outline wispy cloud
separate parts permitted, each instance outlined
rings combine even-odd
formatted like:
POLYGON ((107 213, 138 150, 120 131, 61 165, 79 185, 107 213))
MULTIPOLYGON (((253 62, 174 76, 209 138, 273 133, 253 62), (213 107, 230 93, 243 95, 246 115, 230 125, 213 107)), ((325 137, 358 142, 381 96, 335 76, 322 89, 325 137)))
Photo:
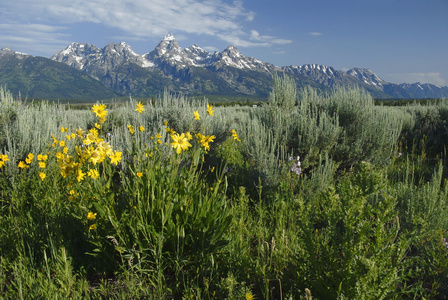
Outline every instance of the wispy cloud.
MULTIPOLYGON (((31 22, 35 24, 41 24, 55 30, 41 29, 39 35, 46 34, 50 40, 53 33, 53 39, 58 40, 68 32, 68 28, 73 24, 85 22, 101 25, 119 30, 118 35, 127 35, 131 38, 143 38, 160 37, 170 33, 207 35, 216 37, 241 47, 262 46, 269 46, 273 44, 286 44, 292 41, 269 36, 261 35, 255 30, 248 32, 244 27, 246 23, 254 20, 255 14, 245 9, 242 1, 234 1, 230 3, 222 0, 101 0, 94 1, 87 0, 18 0, 2 4, 4 10, 0 14, 0 18, 6 23, 13 20, 18 23, 27 24, 31 22), (59 28, 50 24, 62 24, 59 28)), ((22 35, 22 31, 16 30, 16 36, 22 35)))
POLYGON ((320 36, 324 34, 320 32, 319 32, 309 32, 309 35, 314 36, 320 36))
POLYGON ((429 83, 437 85, 444 86, 448 83, 447 82, 444 78, 443 79, 440 72, 430 72, 426 73, 408 73, 392 74, 388 74, 386 75, 389 81, 400 83, 413 83, 417 82, 424 83, 429 83))
POLYGON ((282 50, 276 50, 278 51, 274 51, 273 54, 280 55, 282 55, 286 53, 286 51, 282 50))
POLYGON ((16 24, 10 23, 8 24, 0 23, 0 40, 6 45, 15 50, 21 51, 24 49, 24 45, 31 45, 34 52, 40 55, 48 54, 45 52, 49 45, 60 48, 64 47, 69 43, 68 34, 62 32, 67 28, 60 26, 55 26, 40 24, 16 24))
POLYGON ((292 40, 286 39, 281 39, 271 36, 264 35, 260 35, 258 31, 254 30, 251 30, 251 33, 250 40, 256 41, 257 42, 266 43, 270 45, 273 44, 288 44, 292 42, 292 40))

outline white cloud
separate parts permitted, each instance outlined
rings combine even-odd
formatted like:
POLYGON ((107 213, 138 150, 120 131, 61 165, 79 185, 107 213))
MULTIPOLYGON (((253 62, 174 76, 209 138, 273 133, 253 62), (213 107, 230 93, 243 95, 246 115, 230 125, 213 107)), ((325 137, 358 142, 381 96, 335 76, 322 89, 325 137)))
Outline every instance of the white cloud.
POLYGON ((0 41, 5 45, 16 51, 27 52, 25 45, 31 45, 33 51, 34 51, 33 55, 48 55, 47 50, 49 45, 60 48, 67 46, 69 40, 67 39, 68 35, 60 32, 65 30, 66 28, 62 26, 54 26, 39 24, 4 24, 0 23, 0 41))
POLYGON ((320 32, 319 32, 309 32, 309 35, 314 36, 320 36, 324 34, 320 32))
POLYGON ((212 52, 218 51, 218 48, 217 48, 213 46, 204 46, 206 47, 201 47, 204 49, 208 51, 214 53, 212 52))
POLYGON ((399 83, 414 83, 418 82, 423 83, 429 83, 441 86, 445 86, 447 85, 447 81, 442 77, 440 72, 429 72, 427 73, 410 73, 392 74, 388 74, 386 75, 389 81, 399 83))
POLYGON ((168 33, 179 34, 194 34, 214 36, 241 47, 260 46, 268 46, 274 44, 286 44, 291 42, 290 40, 280 39, 270 36, 263 36, 258 34, 251 39, 253 33, 247 33, 244 29, 243 23, 254 20, 255 13, 244 9, 242 1, 229 2, 222 0, 94 0, 17 0, 2 4, 5 9, 0 15, 0 19, 6 20, 15 18, 15 22, 27 23, 31 22, 45 24, 62 24, 66 28, 60 28, 52 33, 63 32, 69 32, 65 29, 72 24, 87 22, 101 24, 107 27, 118 29, 117 35, 128 35, 134 38, 162 37, 168 33))
POLYGON ((250 40, 257 41, 257 42, 266 43, 270 45, 273 44, 288 44, 292 42, 292 40, 283 39, 279 39, 272 36, 261 35, 255 30, 251 30, 250 40))

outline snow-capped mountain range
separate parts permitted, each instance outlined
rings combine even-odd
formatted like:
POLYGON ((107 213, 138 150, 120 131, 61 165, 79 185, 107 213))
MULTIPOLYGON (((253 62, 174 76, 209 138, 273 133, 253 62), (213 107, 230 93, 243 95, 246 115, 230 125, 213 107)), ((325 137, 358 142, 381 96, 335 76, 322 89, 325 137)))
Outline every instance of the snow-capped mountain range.
MULTIPOLYGON (((137 54, 126 42, 111 43, 103 48, 84 43, 72 43, 68 47, 52 56, 51 60, 68 65, 79 71, 87 74, 107 87, 120 94, 148 97, 166 89, 176 92, 182 92, 193 95, 212 94, 244 95, 265 97, 269 94, 272 84, 272 74, 277 73, 286 73, 295 78, 299 87, 310 85, 314 88, 325 90, 341 86, 350 87, 360 87, 368 91, 376 98, 439 98, 448 97, 448 87, 442 87, 430 84, 394 84, 387 82, 368 69, 354 68, 347 71, 337 70, 328 66, 313 64, 279 67, 252 57, 243 56, 235 46, 229 46, 221 52, 210 53, 195 44, 187 48, 181 48, 173 35, 166 35, 152 51, 145 54, 137 54)), ((18 57, 26 57, 26 54, 16 52, 4 47, 0 52, 0 58, 5 55, 14 53, 18 57)))
POLYGON ((219 69, 223 66, 233 67, 239 69, 243 69, 272 72, 273 71, 280 71, 281 69, 269 64, 254 58, 244 56, 233 46, 227 47, 224 51, 211 53, 203 49, 196 44, 184 49, 179 46, 173 35, 167 35, 163 39, 156 47, 153 51, 142 55, 137 54, 132 50, 131 46, 124 42, 118 44, 112 43, 101 49, 89 44, 81 43, 73 43, 63 50, 52 56, 51 59, 57 61, 65 63, 80 70, 87 70, 88 73, 90 67, 102 65, 103 69, 112 69, 122 63, 130 62, 144 68, 158 68, 162 69, 167 66, 175 67, 178 69, 184 69, 190 67, 199 67, 219 69))

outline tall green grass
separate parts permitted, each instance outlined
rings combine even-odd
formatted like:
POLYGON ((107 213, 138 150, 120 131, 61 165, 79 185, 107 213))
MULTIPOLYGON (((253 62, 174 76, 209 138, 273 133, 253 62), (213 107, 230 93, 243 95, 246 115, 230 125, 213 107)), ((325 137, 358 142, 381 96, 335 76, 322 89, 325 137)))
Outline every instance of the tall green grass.
POLYGON ((2 298, 28 298, 225 299, 373 299, 442 298, 448 296, 448 234, 446 170, 446 108, 444 103, 395 107, 375 106, 371 97, 361 90, 336 90, 323 95, 311 90, 297 90, 293 79, 276 76, 269 102, 257 107, 216 107, 210 116, 207 99, 189 99, 183 96, 168 94, 144 103, 146 110, 138 114, 135 99, 109 104, 106 122, 102 124, 92 112, 60 104, 16 101, 6 89, 0 89, 0 157, 4 163, 0 169, 0 292, 2 298), (117 165, 105 154, 104 161, 93 163, 84 134, 97 126, 100 137, 114 150, 123 153, 117 165), (172 131, 192 134, 191 147, 178 153, 172 147, 172 131), (215 136, 206 150, 197 133, 215 136), (29 157, 31 152, 35 159, 22 169, 17 165, 29 157), (37 155, 48 154, 45 167, 38 164, 37 155), (78 129, 84 129, 83 137, 67 138, 78 129), (67 161, 60 158, 64 150, 73 157, 67 161), (87 175, 92 170, 98 171, 98 178, 87 175), (86 173, 80 180, 78 170, 86 173))

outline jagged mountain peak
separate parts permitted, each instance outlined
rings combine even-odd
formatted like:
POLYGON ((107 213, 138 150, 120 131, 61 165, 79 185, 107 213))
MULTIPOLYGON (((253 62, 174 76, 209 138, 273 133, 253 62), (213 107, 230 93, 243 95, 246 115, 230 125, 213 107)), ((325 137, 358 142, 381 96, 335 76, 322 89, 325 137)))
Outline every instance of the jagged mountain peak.
POLYGON ((212 55, 213 65, 216 70, 225 66, 233 67, 239 69, 243 69, 254 70, 262 72, 272 73, 281 69, 271 64, 263 62, 255 58, 242 55, 238 49, 233 45, 231 45, 221 52, 216 52, 212 55))
POLYGON ((28 54, 15 51, 10 49, 8 46, 4 46, 0 51, 0 56, 3 55, 8 55, 25 56, 29 56, 28 54))
POLYGON ((104 48, 103 51, 106 55, 107 52, 110 55, 117 55, 122 56, 125 58, 130 57, 134 57, 141 56, 134 51, 133 51, 130 45, 124 42, 120 42, 119 44, 113 43, 111 43, 104 48))
POLYGON ((81 43, 73 42, 63 50, 57 53, 50 58, 54 60, 55 57, 68 56, 76 56, 83 57, 89 53, 98 52, 100 51, 100 49, 93 45, 86 43, 81 43))
POLYGON ((161 40, 164 41, 174 41, 176 40, 174 36, 175 35, 169 34, 168 34, 161 40))
POLYGON ((222 53, 224 54, 222 55, 227 55, 231 57, 240 57, 241 55, 240 51, 233 45, 229 45, 222 53))
POLYGON ((388 82, 385 81, 377 75, 371 70, 366 68, 353 68, 349 70, 348 69, 347 74, 355 77, 362 81, 366 84, 374 86, 381 87, 388 82))
POLYGON ((204 53, 211 54, 208 51, 202 48, 196 44, 193 44, 193 45, 185 49, 185 51, 197 53, 204 53))
POLYGON ((336 70, 332 67, 327 66, 322 64, 307 64, 299 66, 290 66, 282 68, 286 72, 308 77, 322 85, 326 87, 340 86, 350 82, 356 81, 356 79, 347 75, 345 72, 336 70))
POLYGON ((166 52, 173 51, 178 52, 182 51, 182 49, 179 45, 177 41, 174 37, 174 36, 170 34, 166 36, 165 36, 158 45, 157 45, 155 50, 159 50, 160 54, 165 54, 166 52))
POLYGON ((306 65, 296 66, 291 66, 288 68, 292 69, 296 69, 303 73, 320 72, 324 73, 330 76, 332 76, 337 71, 332 67, 331 67, 321 64, 304 64, 306 65))
POLYGON ((0 53, 11 53, 11 54, 15 52, 16 51, 11 50, 8 46, 4 46, 0 51, 0 53))

